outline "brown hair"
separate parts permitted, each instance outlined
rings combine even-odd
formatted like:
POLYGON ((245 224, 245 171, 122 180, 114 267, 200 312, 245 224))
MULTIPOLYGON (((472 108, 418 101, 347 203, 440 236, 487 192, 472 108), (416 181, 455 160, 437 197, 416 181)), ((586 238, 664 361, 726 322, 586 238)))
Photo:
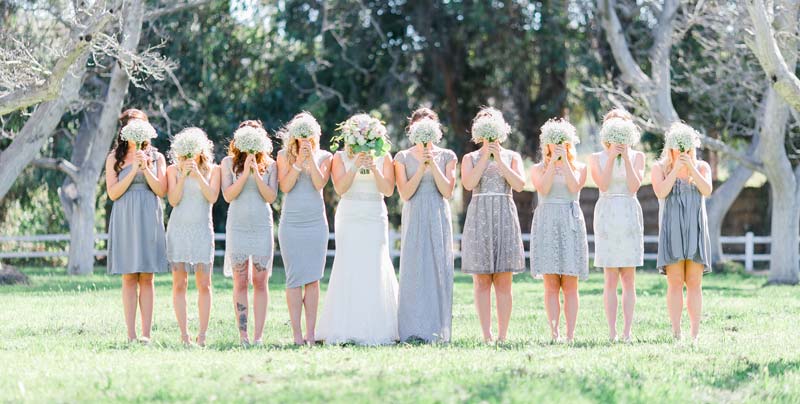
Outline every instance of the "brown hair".
POLYGON ((427 118, 431 119, 438 122, 439 118, 438 114, 431 109, 426 107, 419 107, 412 113, 408 120, 408 123, 406 127, 406 133, 410 130, 411 125, 420 120, 427 118))
MULTIPOLYGON (((228 150, 228 154, 232 159, 232 168, 235 174, 240 175, 244 169, 244 163, 248 154, 239 150, 235 145, 235 140, 231 139, 228 150)), ((269 152, 257 152, 255 157, 260 173, 264 173, 268 165, 269 152)), ((238 125, 238 129, 248 126, 258 129, 264 129, 261 120, 245 120, 238 125)))
MULTIPOLYGON (((138 109, 131 108, 122 112, 118 118, 119 124, 119 128, 113 149, 114 151, 115 160, 114 169, 116 173, 120 172, 124 163, 125 158, 127 154, 129 145, 127 141, 121 139, 122 129, 127 125, 129 121, 137 119, 149 122, 148 116, 142 111, 138 109)), ((142 144, 143 150, 149 150, 150 146, 149 141, 142 144)))

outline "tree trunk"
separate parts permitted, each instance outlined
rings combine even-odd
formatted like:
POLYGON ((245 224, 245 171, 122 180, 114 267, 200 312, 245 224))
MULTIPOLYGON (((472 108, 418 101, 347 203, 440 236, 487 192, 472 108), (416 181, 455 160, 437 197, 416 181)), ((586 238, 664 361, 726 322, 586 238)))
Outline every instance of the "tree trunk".
POLYGON ((711 256, 713 265, 717 265, 723 261, 723 254, 721 240, 721 231, 725 216, 745 185, 747 181, 752 175, 752 170, 740 165, 733 172, 728 179, 715 190, 712 198, 708 198, 707 210, 710 240, 711 242, 711 256))
POLYGON ((94 266, 95 232, 95 219, 96 179, 82 174, 77 185, 78 198, 74 199, 71 209, 70 226, 70 240, 68 270, 69 274, 77 274, 82 275, 91 274, 94 266))

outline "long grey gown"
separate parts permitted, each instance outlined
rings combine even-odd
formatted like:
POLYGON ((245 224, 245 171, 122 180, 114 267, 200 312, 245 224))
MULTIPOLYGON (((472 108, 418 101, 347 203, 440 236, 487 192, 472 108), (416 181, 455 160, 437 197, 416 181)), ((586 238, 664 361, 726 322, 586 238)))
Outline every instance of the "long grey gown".
MULTIPOLYGON (((278 231, 281 255, 285 267, 286 277, 286 288, 296 288, 317 281, 322 278, 325 265, 329 231, 322 191, 315 188, 311 178, 308 174, 302 172, 291 190, 284 195, 278 231)), ((318 165, 332 155, 328 152, 323 150, 317 150, 313 157, 314 163, 318 165)))
POLYGON ((690 260, 704 265, 704 273, 711 272, 710 246, 705 199, 694 184, 677 178, 669 195, 664 199, 659 201, 660 205, 659 216, 659 238, 657 264, 660 273, 666 274, 666 266, 684 260, 690 260))
MULTIPOLYGON (((163 213, 161 198, 152 191, 147 183, 143 173, 139 172, 123 195, 113 203, 109 226, 107 268, 108 274, 161 273, 168 271, 163 213)), ((150 173, 156 175, 161 157, 160 153, 152 153, 154 163, 150 173)), ((123 179, 134 166, 128 165, 118 173, 118 178, 123 179)))
MULTIPOLYGON (((424 175, 414 195, 403 205, 402 216, 402 243, 401 247, 398 312, 398 328, 400 340, 404 341, 414 337, 427 341, 449 342, 451 337, 454 262, 450 207, 437 188, 432 174, 429 172, 424 175)), ((411 177, 422 167, 411 151, 401 151, 396 156, 396 161, 405 165, 407 178, 411 177)), ((449 162, 456 159, 456 155, 450 150, 440 150, 433 159, 440 169, 444 171, 449 162)))
MULTIPOLYGON (((257 186, 258 176, 251 174, 237 198, 230 203, 226 223, 226 244, 224 264, 224 274, 232 277, 233 268, 249 261, 258 268, 248 267, 248 274, 253 270, 272 271, 274 246, 273 221, 271 205, 262 198, 257 186)), ((231 185, 238 177, 232 170, 232 158, 226 157, 222 162, 222 185, 223 189, 231 185)), ((277 186, 277 172, 275 163, 271 161, 266 171, 262 176, 265 183, 275 190, 277 186)))
POLYGON ((184 270, 193 274, 198 264, 203 264, 203 271, 208 273, 212 271, 214 255, 214 238, 212 220, 212 206, 203 194, 198 180, 190 176, 185 179, 182 197, 178 205, 172 210, 166 232, 167 244, 167 257, 170 264, 174 265, 180 263, 184 263, 184 270))

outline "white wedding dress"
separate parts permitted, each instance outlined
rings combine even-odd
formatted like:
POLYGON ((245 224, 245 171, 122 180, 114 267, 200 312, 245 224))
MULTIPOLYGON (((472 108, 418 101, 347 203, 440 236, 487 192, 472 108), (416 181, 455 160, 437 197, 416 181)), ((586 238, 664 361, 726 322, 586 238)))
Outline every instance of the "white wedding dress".
MULTIPOLYGON (((349 190, 342 196, 335 213, 335 234, 336 252, 332 271, 317 330, 317 337, 327 344, 352 343, 363 345, 382 345, 394 343, 398 338, 397 306, 398 302, 398 284, 389 250, 387 209, 382 195, 378 190, 372 174, 357 173, 349 190)), ((347 170, 352 169, 354 162, 346 154, 339 152, 347 170)), ((376 160, 376 167, 382 171, 384 156, 376 160)))

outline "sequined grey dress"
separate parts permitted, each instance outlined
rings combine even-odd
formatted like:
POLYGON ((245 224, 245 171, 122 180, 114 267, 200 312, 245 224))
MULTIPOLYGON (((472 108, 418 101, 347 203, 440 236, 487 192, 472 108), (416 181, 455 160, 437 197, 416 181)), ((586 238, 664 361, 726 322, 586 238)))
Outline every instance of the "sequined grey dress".
POLYGON ((704 273, 711 272, 710 246, 705 199, 693 183, 678 178, 669 194, 665 199, 659 201, 659 238, 657 262, 657 266, 661 274, 666 274, 666 266, 684 260, 691 260, 704 266, 704 273))
MULTIPOLYGON (((511 187, 502 175, 495 161, 490 161, 478 184, 472 192, 472 196, 467 211, 462 234, 461 248, 462 256, 462 272, 472 274, 490 274, 507 272, 520 273, 525 271, 525 259, 518 214, 513 198, 511 187)), ((509 166, 516 159, 518 166, 523 166, 519 153, 502 149, 500 158, 509 166)), ((479 152, 475 151, 464 157, 472 159, 473 164, 477 164, 480 158, 479 152)))
MULTIPOLYGON (((249 262, 256 265, 262 270, 272 272, 274 246, 273 219, 271 205, 262 198, 257 186, 258 176, 251 174, 240 193, 229 205, 226 226, 226 243, 224 265, 224 272, 226 276, 232 276, 233 268, 249 262)), ((226 156, 221 165, 222 189, 226 188, 235 182, 238 177, 233 171, 231 158, 226 156)), ((271 162, 262 177, 264 183, 277 190, 277 172, 275 163, 271 162)), ((248 267, 248 274, 255 268, 248 267)))
MULTIPOLYGON (((430 342, 448 342, 451 336, 454 260, 450 205, 438 190, 432 173, 427 172, 422 178, 414 195, 403 205, 402 216, 402 239, 400 263, 398 316, 399 337, 401 341, 417 338, 430 342)), ((414 176, 420 169, 424 169, 412 152, 407 150, 399 152, 395 158, 397 162, 403 164, 408 178, 414 176)), ((436 151, 434 158, 436 165, 444 172, 448 164, 457 158, 453 151, 441 149, 436 151)))
MULTIPOLYGON (((310 176, 303 171, 297 179, 295 185, 288 193, 284 194, 278 231, 281 255, 285 267, 286 277, 286 288, 297 288, 322 279, 326 260, 329 231, 322 191, 316 189, 310 176)), ((317 150, 313 156, 314 163, 318 165, 332 155, 328 152, 323 150, 317 150)))
MULTIPOLYGON (((122 196, 113 203, 109 224, 107 270, 109 274, 160 273, 168 271, 162 201, 149 187, 143 173, 139 172, 122 196)), ((154 152, 151 155, 154 162, 151 173, 157 175, 159 165, 162 157, 160 153, 154 152)), ((125 178, 134 166, 128 165, 117 174, 119 179, 125 178)))
POLYGON ((582 280, 588 279, 589 272, 588 261, 588 246, 585 222, 579 203, 579 192, 573 193, 569 191, 564 174, 558 172, 554 177, 550 191, 546 195, 539 193, 538 205, 535 210, 531 228, 531 272, 534 277, 549 274, 574 276, 582 280))
POLYGON ((171 265, 182 263, 186 271, 192 273, 196 270, 198 264, 203 265, 203 271, 207 273, 212 271, 214 254, 214 238, 212 220, 212 205, 203 194, 198 180, 190 176, 185 179, 181 200, 171 213, 166 233, 167 245, 167 259, 171 265))

